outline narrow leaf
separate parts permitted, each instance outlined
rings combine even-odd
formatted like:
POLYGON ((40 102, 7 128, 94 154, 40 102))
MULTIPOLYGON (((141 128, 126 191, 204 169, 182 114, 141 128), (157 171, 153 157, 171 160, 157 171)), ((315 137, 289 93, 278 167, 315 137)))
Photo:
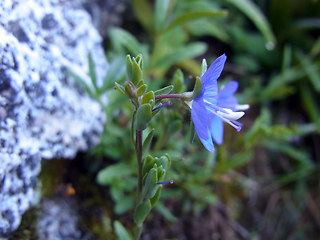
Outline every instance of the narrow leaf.
POLYGON ((174 87, 173 85, 168 85, 170 86, 167 86, 158 90, 154 92, 155 95, 159 95, 168 94, 172 91, 174 87))
POLYGON ((157 32, 161 30, 165 25, 165 21, 167 16, 167 12, 170 4, 170 0, 156 0, 155 9, 154 20, 154 24, 155 32, 157 32))
POLYGON ((95 66, 91 53, 89 51, 88 56, 89 72, 89 73, 93 86, 94 87, 96 92, 98 92, 97 79, 96 77, 95 66))
POLYGON ((260 9, 250 0, 228 0, 226 1, 233 5, 245 14, 249 18, 250 18, 263 35, 266 41, 267 41, 266 46, 269 49, 273 49, 275 44, 276 44, 276 40, 274 35, 269 24, 269 23, 260 9))
POLYGON ((139 204, 135 210, 134 215, 134 220, 137 225, 141 225, 144 221, 147 216, 151 210, 152 207, 151 206, 150 200, 147 200, 139 204))
POLYGON ((107 90, 111 89, 114 85, 115 82, 119 82, 124 78, 125 74, 125 65, 123 57, 118 57, 111 61, 106 75, 103 82, 103 87, 102 85, 101 91, 104 92, 107 90))
POLYGON ((127 231, 124 227, 119 221, 115 221, 114 223, 114 227, 116 234, 118 238, 118 240, 132 240, 132 237, 127 231))
POLYGON ((227 12, 223 11, 219 12, 211 11, 196 11, 192 12, 188 12, 183 14, 179 16, 170 23, 166 30, 167 31, 173 29, 173 28, 186 23, 190 21, 206 17, 214 18, 217 17, 223 17, 227 15, 227 12))
POLYGON ((147 136, 143 143, 143 155, 150 150, 149 149, 149 148, 154 135, 154 129, 152 129, 147 136))

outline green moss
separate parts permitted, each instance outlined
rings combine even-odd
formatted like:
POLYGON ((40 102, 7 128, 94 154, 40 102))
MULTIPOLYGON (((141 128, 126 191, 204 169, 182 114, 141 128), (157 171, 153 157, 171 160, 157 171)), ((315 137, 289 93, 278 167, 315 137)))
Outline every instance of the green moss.
POLYGON ((37 240, 37 221, 39 214, 39 210, 36 208, 32 208, 25 212, 25 213, 22 217, 21 223, 18 229, 11 235, 10 240, 37 240))

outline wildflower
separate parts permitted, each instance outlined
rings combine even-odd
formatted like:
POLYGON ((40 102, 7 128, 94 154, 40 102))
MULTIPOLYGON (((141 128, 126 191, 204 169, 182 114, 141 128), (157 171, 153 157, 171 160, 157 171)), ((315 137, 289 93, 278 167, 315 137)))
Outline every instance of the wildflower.
POLYGON ((222 72, 226 59, 226 55, 224 54, 215 60, 201 78, 201 82, 202 86, 200 94, 194 98, 191 104, 191 114, 195 127, 195 129, 204 147, 210 152, 214 151, 213 141, 220 145, 223 141, 223 122, 226 122, 240 132, 242 124, 236 121, 244 115, 244 112, 238 110, 245 110, 249 108, 249 105, 239 105, 238 101, 233 95, 238 87, 238 83, 234 81, 229 82, 219 93, 218 89, 217 80, 222 72))

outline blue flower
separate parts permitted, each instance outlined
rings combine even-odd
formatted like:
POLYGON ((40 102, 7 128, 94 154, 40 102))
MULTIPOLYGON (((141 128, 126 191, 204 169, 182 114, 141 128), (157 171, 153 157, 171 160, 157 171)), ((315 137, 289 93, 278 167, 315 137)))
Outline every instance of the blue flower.
POLYGON ((244 115, 244 112, 237 112, 240 110, 245 110, 249 108, 249 105, 239 105, 237 99, 233 96, 238 87, 238 83, 234 81, 229 82, 222 90, 218 91, 218 86, 217 81, 223 69, 226 59, 226 55, 224 54, 215 60, 201 78, 201 82, 202 86, 200 94, 194 98, 191 104, 191 114, 195 129, 202 143, 209 152, 214 152, 214 148, 213 141, 220 145, 223 141, 223 122, 226 122, 232 126, 238 131, 240 131, 242 124, 236 121, 244 115))

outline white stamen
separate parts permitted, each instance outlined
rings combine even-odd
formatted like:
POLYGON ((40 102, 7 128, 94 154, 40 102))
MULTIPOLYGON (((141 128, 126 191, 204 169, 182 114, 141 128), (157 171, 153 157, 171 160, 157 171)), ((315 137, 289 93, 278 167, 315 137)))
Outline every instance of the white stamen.
MULTIPOLYGON (((241 129, 241 125, 238 125, 237 122, 233 122, 233 120, 231 120, 225 117, 226 116, 228 116, 228 114, 226 114, 220 111, 214 111, 210 109, 207 108, 207 110, 211 112, 219 117, 225 122, 232 126, 233 127, 239 132, 241 129), (222 115, 223 114, 225 115, 222 115)), ((230 109, 227 109, 229 111, 233 112, 230 109)), ((224 107, 223 110, 227 110, 224 107)))
POLYGON ((250 107, 250 105, 249 104, 245 104, 243 105, 236 105, 235 108, 237 111, 244 111, 249 109, 250 107))
POLYGON ((226 112, 218 111, 217 110, 217 114, 231 121, 233 121, 237 120, 242 117, 245 113, 243 112, 233 112, 233 111, 229 109, 224 108, 222 109, 226 112))

